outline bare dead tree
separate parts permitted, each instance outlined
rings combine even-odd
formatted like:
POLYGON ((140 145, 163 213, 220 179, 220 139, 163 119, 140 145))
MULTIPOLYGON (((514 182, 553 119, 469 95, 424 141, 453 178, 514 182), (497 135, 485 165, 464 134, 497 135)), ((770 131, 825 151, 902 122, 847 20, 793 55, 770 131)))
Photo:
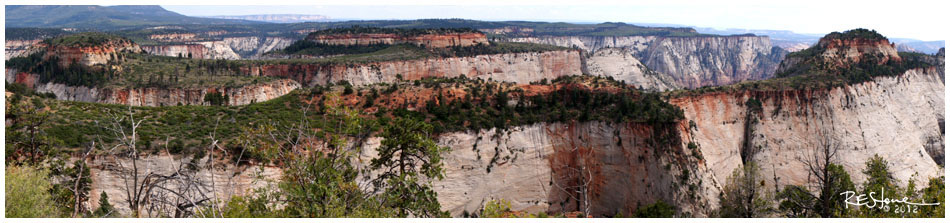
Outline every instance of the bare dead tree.
POLYGON ((139 165, 140 155, 136 144, 138 135, 138 129, 145 118, 136 120, 132 106, 128 106, 128 111, 127 116, 124 114, 110 113, 110 118, 104 127, 119 142, 109 150, 115 157, 125 157, 130 159, 131 163, 131 167, 127 167, 120 161, 117 162, 123 173, 119 175, 123 178, 124 188, 128 205, 134 217, 139 217, 141 213, 141 208, 143 204, 148 202, 145 190, 149 189, 148 185, 152 183, 151 173, 140 174, 139 165))
MULTIPOLYGON (((152 174, 156 180, 150 187, 148 196, 152 202, 149 203, 149 216, 154 217, 168 215, 178 218, 191 216, 201 212, 200 207, 206 206, 211 199, 207 194, 209 186, 198 177, 200 166, 192 160, 184 163, 183 158, 177 162, 177 166, 172 173, 166 175, 160 174, 152 174)), ((165 153, 171 154, 167 148, 168 140, 166 136, 165 153)), ((176 162, 173 158, 169 156, 169 163, 175 163, 176 162)))
MULTIPOLYGON (((107 130, 118 142, 108 148, 101 146, 104 153, 117 159, 118 172, 123 181, 123 189, 126 194, 126 201, 133 217, 141 217, 143 210, 148 217, 161 217, 165 216, 184 217, 192 216, 211 200, 207 190, 213 190, 213 188, 202 181, 197 175, 200 170, 200 166, 191 161, 187 163, 179 160, 176 167, 168 174, 163 174, 158 170, 147 168, 143 169, 140 162, 142 158, 137 146, 138 130, 145 118, 137 119, 130 105, 126 114, 110 113, 110 119, 105 122, 103 128, 107 130), (122 158, 128 158, 128 162, 121 161, 122 158)), ((166 137, 165 152, 169 154, 168 145, 168 140, 166 137)), ((99 136, 99 145, 106 145, 99 136)), ((174 158, 169 157, 171 163, 175 163, 174 158)))
POLYGON ((201 213, 200 207, 204 207, 211 200, 206 191, 209 186, 201 181, 196 175, 197 170, 191 170, 180 163, 175 172, 167 175, 155 175, 156 180, 154 184, 150 185, 149 196, 151 202, 148 203, 148 209, 150 217, 172 216, 177 218, 186 217, 201 213))
POLYGON ((217 138, 215 137, 220 118, 217 118, 215 123, 214 130, 208 135, 211 141, 211 145, 209 147, 209 157, 208 162, 210 163, 210 167, 209 172, 211 175, 210 179, 211 183, 211 190, 213 202, 210 204, 213 210, 212 217, 224 217, 222 216, 216 216, 221 214, 221 208, 217 204, 219 200, 215 188, 215 181, 214 177, 215 165, 214 167, 215 161, 215 149, 224 150, 219 147, 217 138))
POLYGON ((83 193, 80 187, 83 179, 83 174, 86 165, 84 165, 85 161, 95 148, 95 141, 93 141, 88 149, 84 152, 79 161, 81 164, 73 168, 78 168, 77 176, 74 180, 74 185, 72 189, 73 194, 75 202, 74 203, 74 210, 72 216, 74 218, 78 217, 82 209, 82 201, 81 197, 83 193))
POLYGON ((835 183, 840 180, 838 176, 830 170, 830 166, 835 164, 842 145, 835 140, 830 132, 822 131, 817 136, 817 146, 813 149, 809 150, 805 150, 808 154, 800 155, 799 161, 805 165, 808 175, 808 183, 809 190, 819 192, 817 196, 811 193, 807 193, 814 199, 816 199, 816 207, 802 207, 812 209, 822 217, 832 217, 834 202, 842 202, 833 199, 835 196, 835 183))
MULTIPOLYGON (((578 210, 582 211, 588 217, 591 213, 591 199, 592 191, 590 190, 594 181, 594 176, 593 171, 589 166, 588 159, 593 157, 593 149, 588 146, 579 146, 570 141, 572 146, 570 150, 559 152, 565 155, 558 156, 560 159, 555 158, 555 163, 552 163, 552 176, 553 186, 569 197, 569 200, 574 200, 578 210)), ((573 137, 560 137, 566 140, 573 140, 573 137)))

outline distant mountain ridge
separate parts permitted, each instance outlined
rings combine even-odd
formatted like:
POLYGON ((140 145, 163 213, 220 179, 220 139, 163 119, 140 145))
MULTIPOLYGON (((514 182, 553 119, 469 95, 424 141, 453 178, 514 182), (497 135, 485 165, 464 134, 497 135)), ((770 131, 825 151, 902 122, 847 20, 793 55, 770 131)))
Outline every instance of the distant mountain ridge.
POLYGON ((185 24, 256 24, 261 22, 242 20, 234 20, 190 17, 166 10, 160 6, 151 5, 135 6, 105 6, 83 5, 6 5, 5 9, 6 17, 5 23, 7 27, 23 27, 56 28, 63 27, 93 29, 112 29, 148 25, 185 24))
POLYGON ((228 19, 232 19, 254 21, 266 22, 275 23, 287 23, 310 22, 320 22, 335 21, 328 16, 320 15, 294 14, 259 14, 257 15, 233 15, 211 16, 205 16, 205 18, 228 19))

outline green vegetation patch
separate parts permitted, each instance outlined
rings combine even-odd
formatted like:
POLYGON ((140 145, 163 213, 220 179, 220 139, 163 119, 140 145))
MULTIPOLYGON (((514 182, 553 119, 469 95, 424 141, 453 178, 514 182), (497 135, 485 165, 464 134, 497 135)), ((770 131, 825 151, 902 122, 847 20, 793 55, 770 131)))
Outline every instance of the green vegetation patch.
POLYGON ((270 52, 276 54, 292 54, 303 55, 322 56, 348 54, 357 54, 370 53, 385 49, 393 45, 387 44, 353 45, 344 45, 320 43, 308 40, 298 40, 287 47, 281 50, 270 52))
POLYGON ((858 28, 842 32, 833 32, 823 37, 822 39, 838 39, 847 40, 856 39, 877 40, 886 40, 888 39, 874 30, 870 30, 862 28, 858 28))
POLYGON ((786 61, 800 61, 790 68, 782 72, 776 73, 776 77, 780 78, 796 76, 831 76, 841 82, 849 84, 859 83, 869 81, 878 76, 890 76, 903 74, 906 70, 921 68, 936 66, 930 62, 934 59, 927 59, 932 56, 924 54, 903 52, 899 53, 901 60, 890 59, 885 63, 880 63, 886 55, 880 54, 866 54, 861 57, 861 60, 855 63, 841 65, 820 56, 826 49, 816 46, 811 47, 811 48, 790 54, 786 56, 786 61))
POLYGON ((542 44, 527 43, 507 42, 489 42, 489 44, 480 44, 469 46, 455 46, 447 48, 437 49, 430 50, 440 57, 469 57, 481 55, 502 54, 518 53, 541 52, 552 51, 571 50, 571 48, 542 44))
POLYGON ((130 40, 120 36, 97 32, 85 32, 76 34, 61 36, 45 40, 43 42, 50 45, 55 46, 85 47, 96 46, 112 42, 130 42, 130 40))
POLYGON ((166 89, 175 88, 240 87, 248 85, 272 81, 277 78, 252 75, 241 67, 247 66, 247 62, 218 59, 188 59, 188 54, 177 57, 160 56, 144 54, 119 52, 111 54, 107 64, 88 67, 73 62, 66 66, 61 65, 58 57, 44 58, 45 52, 38 52, 27 56, 14 58, 7 61, 7 66, 22 72, 33 73, 39 75, 39 83, 53 82, 73 86, 136 88, 155 88, 166 89))
MULTIPOLYGON (((642 93, 630 88, 615 92, 569 88, 535 96, 524 96, 515 88, 500 90, 498 83, 461 79, 428 80, 428 87, 441 88, 457 84, 471 84, 465 100, 455 100, 449 103, 437 104, 438 97, 432 97, 425 108, 411 111, 405 108, 386 109, 382 104, 373 105, 364 97, 359 105, 370 104, 365 107, 379 106, 374 114, 363 114, 367 119, 366 128, 378 130, 384 128, 395 117, 413 117, 433 124, 433 133, 508 127, 544 122, 596 121, 631 122, 650 124, 667 124, 683 119, 682 110, 666 102, 657 94, 642 93)), ((302 117, 306 117, 316 129, 333 129, 335 121, 319 118, 327 112, 323 102, 327 95, 339 95, 344 86, 329 86, 296 90, 286 95, 264 102, 238 106, 198 106, 132 107, 136 117, 144 120, 139 130, 143 149, 161 150, 167 141, 172 153, 184 153, 197 150, 199 145, 207 146, 212 134, 225 145, 241 136, 246 130, 256 128, 262 125, 287 126, 297 123, 302 117), (319 98, 313 105, 307 105, 304 100, 319 98)), ((48 125, 42 130, 52 138, 56 147, 79 148, 100 136, 109 143, 111 135, 101 126, 115 114, 127 114, 129 106, 53 100, 30 96, 7 102, 16 106, 30 106, 50 109, 52 114, 48 125)), ((554 81, 550 85, 574 83, 572 77, 554 81)), ((398 90, 377 92, 380 97, 398 90)), ((404 85, 393 85, 396 89, 409 87, 404 85)), ((371 97, 361 89, 361 94, 371 97)), ((17 118, 16 113, 7 118, 17 118)))
POLYGON ((392 28, 380 27, 358 26, 359 25, 346 28, 335 28, 316 31, 309 34, 308 39, 318 37, 316 36, 331 35, 358 34, 393 34, 404 37, 431 34, 446 34, 469 33, 480 33, 479 31, 471 28, 392 28))
POLYGON ((523 89, 515 87, 506 87, 502 84, 462 78, 440 79, 444 81, 421 81, 420 85, 437 89, 446 88, 453 86, 464 86, 466 93, 461 100, 451 100, 440 91, 425 101, 425 108, 410 110, 398 107, 391 112, 397 116, 407 115, 422 119, 434 124, 436 133, 496 128, 500 129, 537 123, 552 123, 576 121, 630 122, 657 125, 673 123, 684 117, 681 109, 668 103, 658 94, 641 92, 631 88, 614 88, 615 91, 602 90, 598 87, 622 86, 615 82, 611 85, 606 79, 590 77, 581 78, 575 77, 563 77, 553 81, 547 86, 561 86, 556 90, 546 93, 528 96, 523 89), (582 85, 593 86, 593 88, 582 87, 582 85))

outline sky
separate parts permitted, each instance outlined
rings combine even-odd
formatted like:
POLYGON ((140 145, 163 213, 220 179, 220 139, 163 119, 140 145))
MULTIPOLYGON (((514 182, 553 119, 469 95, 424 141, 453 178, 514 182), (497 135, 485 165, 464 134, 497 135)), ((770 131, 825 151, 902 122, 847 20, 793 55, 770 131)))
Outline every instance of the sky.
POLYGON ((947 22, 936 22, 944 20, 943 7, 917 4, 874 4, 836 5, 832 3, 814 5, 821 2, 796 1, 802 4, 791 3, 772 5, 748 4, 719 4, 709 3, 622 5, 498 5, 494 6, 464 5, 397 5, 393 6, 369 5, 282 5, 222 6, 209 5, 197 6, 163 5, 166 9, 191 16, 270 14, 300 14, 323 15, 336 19, 409 19, 432 18, 458 18, 495 21, 513 20, 581 22, 615 22, 673 24, 697 27, 790 30, 797 33, 824 34, 835 31, 842 31, 860 27, 874 29, 888 37, 909 38, 924 40, 939 40, 946 39, 947 22))
POLYGON ((58 4, 73 5, 80 4, 103 5, 161 5, 169 10, 191 16, 271 14, 300 14, 323 15, 338 19, 391 19, 458 18, 494 21, 514 20, 581 22, 621 22, 637 24, 671 24, 697 27, 784 30, 805 34, 823 35, 832 32, 860 28, 873 29, 890 38, 910 38, 928 41, 950 39, 950 24, 947 11, 950 1, 942 0, 709 0, 442 0, 255 0, 47 0, 40 2, 33 0, 6 0, 4 4, 58 4))

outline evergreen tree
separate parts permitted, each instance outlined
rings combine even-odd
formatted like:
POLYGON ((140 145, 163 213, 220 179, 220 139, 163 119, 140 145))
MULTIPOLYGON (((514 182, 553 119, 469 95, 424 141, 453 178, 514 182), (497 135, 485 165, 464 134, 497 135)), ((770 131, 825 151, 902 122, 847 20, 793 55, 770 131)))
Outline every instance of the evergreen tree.
POLYGON ((113 205, 109 202, 109 199, 107 193, 103 191, 100 195, 99 202, 98 201, 99 206, 93 213, 94 218, 95 217, 112 217, 116 216, 115 209, 113 205))
POLYGON ((928 182, 928 186, 921 191, 921 200, 923 203, 936 204, 940 205, 935 205, 921 206, 917 217, 937 217, 941 218, 945 217, 945 186, 944 177, 942 176, 938 178, 931 178, 928 182))
POLYGON ((749 218, 764 217, 771 211, 772 205, 770 196, 765 188, 765 180, 759 173, 760 169, 754 162, 750 162, 741 167, 736 169, 724 187, 720 199, 720 203, 721 207, 720 212, 721 217, 742 218, 749 218))
POLYGON ((436 192, 431 188, 431 183, 427 183, 429 179, 436 180, 444 178, 441 160, 441 153, 448 149, 437 146, 431 138, 432 126, 426 123, 404 115, 394 119, 381 135, 384 139, 378 151, 379 157, 371 160, 371 168, 376 171, 383 171, 373 183, 377 190, 381 190, 386 205, 397 210, 400 217, 412 216, 417 217, 442 217, 447 216, 447 212, 442 212, 436 196, 436 192))
MULTIPOLYGON (((898 199, 899 188, 896 185, 895 179, 889 171, 888 162, 882 157, 876 154, 866 162, 866 166, 863 172, 867 176, 867 180, 864 185, 862 194, 869 194, 870 192, 874 192, 877 199, 888 198, 898 199)), ((897 205, 890 205, 888 209, 880 208, 881 203, 876 208, 860 208, 862 217, 901 217, 890 209, 897 205)))

